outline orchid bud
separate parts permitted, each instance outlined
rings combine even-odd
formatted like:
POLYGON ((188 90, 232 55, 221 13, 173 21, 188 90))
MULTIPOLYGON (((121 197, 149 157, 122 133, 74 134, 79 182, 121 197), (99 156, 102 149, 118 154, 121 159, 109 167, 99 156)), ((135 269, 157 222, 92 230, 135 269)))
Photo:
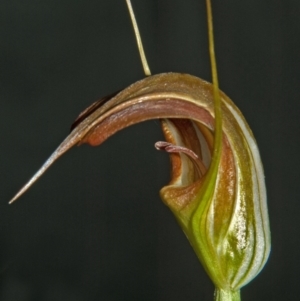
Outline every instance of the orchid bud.
POLYGON ((148 77, 109 97, 104 98, 95 103, 82 113, 75 122, 72 131, 41 168, 10 202, 12 202, 28 189, 47 169, 55 161, 72 146, 87 143, 94 146, 100 144, 116 132, 128 126, 147 120, 156 118, 161 119, 166 142, 158 142, 155 147, 170 153, 172 168, 171 182, 161 190, 161 196, 166 205, 171 209, 208 274, 216 286, 216 300, 239 300, 239 290, 259 273, 267 260, 270 249, 270 236, 263 169, 255 140, 251 131, 239 110, 225 94, 221 93, 221 104, 219 108, 222 114, 222 135, 216 135, 215 126, 215 110, 212 85, 196 77, 186 74, 166 73, 148 77))

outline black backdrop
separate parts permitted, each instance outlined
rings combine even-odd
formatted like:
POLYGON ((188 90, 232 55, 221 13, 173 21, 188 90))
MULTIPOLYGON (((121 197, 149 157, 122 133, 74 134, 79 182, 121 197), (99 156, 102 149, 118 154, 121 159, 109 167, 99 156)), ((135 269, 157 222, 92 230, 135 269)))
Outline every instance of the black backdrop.
MULTIPOLYGON (((73 149, 61 158, 31 190, 12 206, 7 206, 7 201, 44 161, 67 134, 71 123, 81 110, 100 97, 125 87, 143 77, 142 70, 125 1, 117 0, 98 1, 68 0, 0 0, 0 137, 1 141, 0 172, 0 285, 1 301, 52 300, 92 301, 139 300, 213 300, 213 287, 171 214, 158 197, 158 190, 169 181, 169 156, 154 149, 153 144, 162 137, 158 121, 151 121, 123 130, 97 148, 86 146, 73 149)), ((265 168, 272 233, 272 252, 266 267, 256 279, 242 290, 243 301, 258 300, 297 300, 299 293, 299 216, 300 210, 298 178, 299 168, 299 101, 298 97, 299 71, 300 2, 296 0, 253 1, 221 0, 213 2, 216 45, 221 88, 235 101, 245 115, 257 138, 265 168)), ((133 0, 152 73, 171 71, 190 73, 205 79, 210 80, 204 0, 133 0)))

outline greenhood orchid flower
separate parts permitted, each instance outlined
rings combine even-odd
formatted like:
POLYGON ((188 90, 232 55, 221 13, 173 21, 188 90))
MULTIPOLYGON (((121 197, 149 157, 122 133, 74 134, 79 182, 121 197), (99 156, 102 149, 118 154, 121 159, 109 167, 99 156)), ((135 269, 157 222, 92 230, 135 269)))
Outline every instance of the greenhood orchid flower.
MULTIPOLYGON (((73 124, 71 132, 41 168, 10 202, 15 200, 22 194, 63 154, 73 146, 87 143, 93 146, 99 145, 116 132, 131 125, 147 120, 156 118, 161 120, 163 132, 166 140, 155 143, 156 148, 170 153, 172 168, 170 183, 161 189, 160 195, 165 204, 170 208, 187 237, 197 256, 216 287, 215 301, 240 301, 240 289, 254 278, 262 269, 270 253, 270 235, 263 168, 255 139, 241 112, 229 98, 218 89, 218 84, 213 42, 212 17, 210 1, 207 0, 209 45, 212 69, 213 85, 189 74, 167 73, 150 76, 137 82, 120 92, 103 98, 93 104, 82 113, 73 124)), ((145 74, 150 75, 150 70, 147 64, 130 1, 127 1, 138 43, 145 74)))
POLYGON ((222 134, 217 142, 215 132, 215 110, 212 84, 188 74, 166 73, 151 76, 139 81, 113 96, 102 98, 82 113, 75 122, 72 131, 41 168, 10 202, 12 202, 28 189, 47 169, 52 163, 73 146, 87 143, 93 146, 99 145, 116 132, 128 126, 147 120, 155 118, 161 119, 166 142, 158 142, 155 147, 170 153, 172 168, 172 177, 170 183, 161 190, 161 197, 165 204, 171 209, 208 274, 216 286, 216 300, 239 300, 239 290, 259 273, 267 260, 270 249, 270 236, 263 169, 255 140, 251 131, 240 111, 226 95, 221 92, 222 134), (219 153, 219 158, 215 158, 215 153, 219 153))

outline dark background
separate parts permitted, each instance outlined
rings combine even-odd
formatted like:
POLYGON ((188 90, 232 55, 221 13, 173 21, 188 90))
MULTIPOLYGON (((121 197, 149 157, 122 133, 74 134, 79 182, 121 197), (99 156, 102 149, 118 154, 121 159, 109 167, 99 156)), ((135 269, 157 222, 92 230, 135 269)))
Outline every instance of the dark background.
MULTIPOLYGON (((0 137, 1 141, 0 168, 0 301, 27 301, 70 300, 74 301, 165 300, 180 301, 213 300, 213 286, 200 265, 172 215, 159 199, 158 192, 169 180, 169 156, 154 149, 153 144, 162 137, 158 121, 151 121, 123 130, 97 148, 86 146, 73 149, 59 160, 34 187, 15 204, 8 206, 7 202, 44 161, 68 133, 70 124, 83 109, 102 96, 123 88, 144 77, 125 1, 104 0, 0 0, 0 137)), ((265 168, 272 235, 272 251, 268 263, 259 276, 242 290, 242 300, 297 300, 299 296, 300 238, 299 164, 299 72, 300 0, 263 1, 217 0, 213 2, 216 48, 221 88, 232 98, 245 115, 257 138, 265 168)), ((207 44, 205 0, 133 0, 134 6, 152 73, 172 71, 190 73, 210 81, 210 72, 207 44)))

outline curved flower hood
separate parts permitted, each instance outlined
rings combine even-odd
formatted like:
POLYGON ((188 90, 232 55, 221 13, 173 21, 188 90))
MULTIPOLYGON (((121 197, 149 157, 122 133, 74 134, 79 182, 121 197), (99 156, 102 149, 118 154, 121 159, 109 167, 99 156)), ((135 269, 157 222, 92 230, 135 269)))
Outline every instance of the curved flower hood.
POLYGON ((161 142, 156 145, 158 149, 166 150, 170 153, 172 168, 170 183, 161 190, 161 198, 174 214, 207 272, 217 287, 223 290, 237 291, 257 275, 264 265, 268 257, 270 249, 270 234, 266 200, 266 192, 262 165, 256 142, 250 129, 241 113, 231 100, 221 91, 222 131, 222 139, 216 144, 221 153, 216 171, 210 171, 214 145, 214 106, 212 85, 196 77, 187 74, 167 73, 148 77, 130 86, 117 94, 99 100, 82 113, 75 122, 72 131, 42 167, 15 197, 13 201, 29 188, 57 158, 73 146, 85 143, 95 146, 100 144, 117 131, 136 123, 155 118, 161 119, 163 131, 167 142, 161 142))

